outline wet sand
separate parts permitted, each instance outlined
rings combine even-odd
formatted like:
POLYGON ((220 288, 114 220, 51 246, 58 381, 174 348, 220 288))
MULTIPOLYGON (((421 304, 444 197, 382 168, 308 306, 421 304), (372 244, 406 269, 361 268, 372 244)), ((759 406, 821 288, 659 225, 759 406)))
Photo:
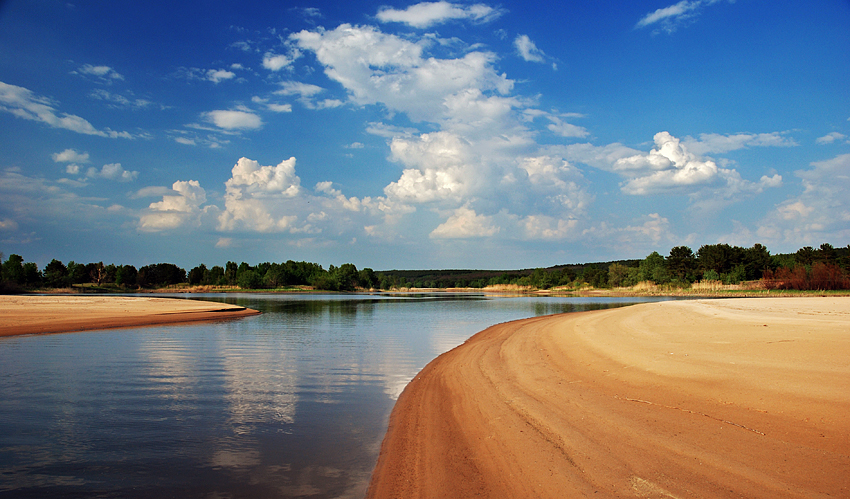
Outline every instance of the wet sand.
POLYGON ((255 310, 228 304, 181 299, 107 296, 43 296, 16 295, 12 296, 0 296, 0 336, 55 333, 114 328, 228 319, 258 314, 255 310))
POLYGON ((490 327, 428 365, 406 388, 394 408, 367 496, 371 498, 530 498, 615 497, 660 498, 733 498, 850 497, 850 298, 769 298, 661 302, 610 310, 534 318, 490 327))

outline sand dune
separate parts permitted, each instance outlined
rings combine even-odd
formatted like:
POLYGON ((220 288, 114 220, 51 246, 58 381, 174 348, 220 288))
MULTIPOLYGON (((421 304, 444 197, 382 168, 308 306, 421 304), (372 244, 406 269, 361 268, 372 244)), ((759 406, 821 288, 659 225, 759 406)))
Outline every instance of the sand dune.
POLYGON ((619 309, 529 319, 491 327, 431 363, 410 383, 397 402, 368 493, 370 498, 483 497, 503 498, 632 497, 646 498, 731 497, 850 497, 850 298, 784 298, 681 301, 645 304, 619 309))
POLYGON ((239 306, 220 303, 181 299, 108 296, 42 296, 18 295, 14 296, 0 296, 0 336, 66 332, 186 322, 218 320, 255 315, 257 311, 239 306))

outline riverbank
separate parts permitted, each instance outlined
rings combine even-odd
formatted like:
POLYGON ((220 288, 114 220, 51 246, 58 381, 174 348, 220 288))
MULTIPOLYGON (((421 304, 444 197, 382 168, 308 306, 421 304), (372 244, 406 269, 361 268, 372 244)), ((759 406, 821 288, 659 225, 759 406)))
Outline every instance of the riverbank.
POLYGON ((850 495, 850 350, 850 298, 761 298, 658 302, 610 310, 534 318, 492 326, 429 364, 405 389, 394 408, 369 489, 368 498, 443 497, 813 497, 850 495))
POLYGON ((192 300, 160 298, 89 295, 57 296, 14 295, 0 297, 0 336, 54 333, 190 322, 228 319, 256 315, 257 311, 236 305, 192 300))

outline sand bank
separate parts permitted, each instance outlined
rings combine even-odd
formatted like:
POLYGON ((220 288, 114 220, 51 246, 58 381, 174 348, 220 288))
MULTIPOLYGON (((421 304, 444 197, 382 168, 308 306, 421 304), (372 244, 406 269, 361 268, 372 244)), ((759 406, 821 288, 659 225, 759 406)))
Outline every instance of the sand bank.
POLYGON ((228 304, 181 299, 109 296, 39 296, 18 295, 14 296, 0 296, 0 336, 68 332, 89 330, 226 319, 258 314, 255 310, 228 304))
POLYGON ((645 304, 618 309, 536 318, 493 326, 432 362, 409 384, 395 406, 368 493, 371 498, 481 497, 506 498, 638 497, 643 498, 723 498, 850 497, 850 298, 784 298, 681 301, 645 304))

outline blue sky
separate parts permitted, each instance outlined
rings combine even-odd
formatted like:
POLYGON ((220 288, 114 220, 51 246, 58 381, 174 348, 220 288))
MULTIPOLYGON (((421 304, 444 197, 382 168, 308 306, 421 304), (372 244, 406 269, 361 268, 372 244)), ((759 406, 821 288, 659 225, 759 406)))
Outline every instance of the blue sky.
POLYGON ((646 256, 650 251, 723 242, 744 246, 762 242, 775 254, 825 242, 844 247, 850 237, 850 2, 835 0, 791 1, 737 0, 455 3, 447 2, 75 2, 7 0, 0 7, 0 251, 43 265, 53 259, 142 265, 167 261, 189 268, 202 263, 306 260, 326 265, 350 262, 361 268, 525 268, 646 256))

